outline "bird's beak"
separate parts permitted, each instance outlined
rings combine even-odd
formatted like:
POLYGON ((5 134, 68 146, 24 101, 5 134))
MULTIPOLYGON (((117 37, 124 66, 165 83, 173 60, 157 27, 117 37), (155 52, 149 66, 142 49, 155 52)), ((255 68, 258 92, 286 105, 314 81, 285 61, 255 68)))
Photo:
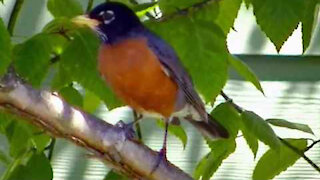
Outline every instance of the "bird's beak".
POLYGON ((94 29, 100 24, 99 21, 98 21, 94 19, 89 18, 88 15, 79 15, 81 16, 77 16, 71 19, 72 22, 79 26, 87 26, 93 29, 94 29))

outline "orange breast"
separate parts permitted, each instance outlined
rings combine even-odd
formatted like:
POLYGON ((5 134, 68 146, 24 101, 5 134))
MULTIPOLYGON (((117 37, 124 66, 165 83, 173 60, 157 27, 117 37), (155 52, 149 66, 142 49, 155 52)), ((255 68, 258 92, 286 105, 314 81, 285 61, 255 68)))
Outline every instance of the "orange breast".
POLYGON ((160 114, 165 117, 169 117, 174 110, 177 94, 177 85, 171 78, 166 75, 162 69, 161 64, 151 50, 150 51, 147 45, 146 40, 142 39, 132 39, 113 45, 103 45, 100 50, 99 55, 99 63, 98 67, 101 74, 117 95, 126 103, 138 111, 141 112, 147 111, 147 112, 160 114))

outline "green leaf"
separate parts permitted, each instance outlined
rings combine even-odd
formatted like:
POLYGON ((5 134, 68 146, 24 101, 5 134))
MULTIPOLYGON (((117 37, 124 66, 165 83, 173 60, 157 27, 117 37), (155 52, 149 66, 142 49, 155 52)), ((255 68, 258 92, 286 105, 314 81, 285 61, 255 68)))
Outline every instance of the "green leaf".
POLYGON ((226 48, 226 39, 222 30, 218 26, 211 22, 198 20, 193 17, 187 17, 185 16, 172 19, 159 23, 154 22, 147 25, 171 44, 193 79, 195 86, 199 92, 203 95, 204 99, 208 102, 215 98, 220 92, 226 82, 227 76, 227 64, 228 52, 226 48))
POLYGON ((246 141, 254 156, 255 159, 256 157, 256 156, 258 149, 259 146, 257 137, 249 130, 247 128, 243 123, 241 127, 242 134, 246 141))
POLYGON ((57 46, 60 46, 60 44, 63 41, 61 36, 50 34, 52 35, 46 34, 38 34, 25 42, 21 44, 16 45, 14 49, 14 58, 13 56, 15 71, 16 69, 17 73, 34 86, 40 86, 48 71, 51 61, 50 63, 51 56, 57 46))
POLYGON ((5 72, 7 68, 11 61, 12 57, 12 49, 10 35, 6 28, 6 27, 2 19, 0 17, 0 76, 5 72))
POLYGON ((194 179, 200 179, 202 176, 201 180, 209 180, 219 167, 222 164, 223 160, 227 158, 230 154, 234 152, 236 148, 236 144, 235 139, 228 139, 226 140, 210 141, 209 145, 212 150, 209 154, 202 159, 195 170, 194 175, 194 179))
POLYGON ((1 148, 0 150, 0 163, 5 164, 3 165, 8 166, 9 165, 11 161, 10 157, 8 157, 7 153, 5 153, 1 148))
POLYGON ((218 1, 219 7, 219 14, 217 18, 215 20, 215 24, 216 22, 218 26, 219 25, 226 35, 229 33, 230 28, 232 28, 234 23, 234 21, 238 14, 242 1, 243 0, 224 0, 222 1, 218 1))
POLYGON ((251 69, 249 66, 248 66, 243 62, 236 57, 231 55, 230 55, 228 59, 229 62, 232 67, 245 79, 253 84, 260 92, 264 94, 263 88, 262 87, 259 81, 257 76, 256 75, 251 69))
POLYGON ((291 129, 294 129, 302 131, 314 135, 313 131, 312 130, 308 125, 297 123, 290 122, 282 119, 267 119, 266 121, 271 124, 275 126, 284 127, 291 129))
POLYGON ((49 144, 51 140, 51 137, 46 134, 42 133, 41 134, 37 134, 32 137, 32 142, 36 148, 38 152, 40 152, 44 151, 44 150, 49 144))
POLYGON ((319 8, 315 8, 317 7, 317 3, 319 3, 319 1, 317 0, 305 0, 306 7, 304 16, 302 20, 302 32, 303 48, 303 52, 305 52, 309 45, 311 40, 312 34, 314 30, 317 23, 319 11, 319 8))
POLYGON ((88 90, 85 90, 85 92, 83 102, 83 108, 86 112, 93 113, 94 113, 101 104, 101 100, 93 93, 88 90))
POLYGON ((25 166, 23 165, 18 166, 12 173, 12 174, 8 180, 52 180, 53 176, 52 166, 51 168, 50 162, 46 157, 44 153, 40 153, 42 154, 33 154, 33 155, 25 166))
MULTIPOLYGON (((280 149, 280 150, 269 149, 260 159, 257 164, 254 170, 252 179, 257 180, 263 180, 272 179, 277 175, 284 171, 289 167, 293 165, 300 157, 298 154, 283 144, 281 144, 280 149)), ((288 143, 302 151, 307 147, 307 141, 304 139, 285 139, 288 143)))
POLYGON ((244 111, 241 115, 243 124, 245 127, 247 131, 254 135, 261 141, 267 145, 274 149, 279 149, 280 143, 280 142, 273 130, 267 122, 259 116, 253 112, 251 111, 244 111))
POLYGON ((198 3, 202 2, 202 0, 178 0, 180 1, 174 0, 160 0, 158 3, 161 10, 164 15, 173 13, 179 10, 190 7, 195 4, 198 3))
POLYGON ((244 0, 245 5, 248 10, 251 4, 251 0, 244 0))
POLYGON ((66 73, 62 76, 60 75, 62 81, 64 76, 70 78, 74 81, 77 81, 80 85, 94 93, 104 101, 110 110, 111 109, 119 106, 122 104, 120 102, 106 85, 106 82, 103 81, 98 72, 97 67, 98 48, 100 43, 97 36, 89 29, 79 29, 74 36, 74 40, 69 44, 61 55, 60 66, 60 72, 66 73))
POLYGON ((103 180, 129 180, 128 178, 115 172, 112 170, 111 171, 110 170, 106 176, 105 176, 103 180))
POLYGON ((281 48, 284 43, 297 27, 304 13, 304 6, 305 4, 303 0, 251 0, 254 9, 254 13, 256 17, 257 22, 276 47, 277 51, 279 52, 281 48))
POLYGON ((83 105, 83 98, 79 91, 75 89, 72 85, 69 85, 69 86, 62 88, 59 92, 59 93, 66 101, 72 105, 77 105, 75 106, 82 107, 83 105))
POLYGON ((81 4, 76 0, 49 0, 47 4, 47 7, 50 12, 55 18, 60 17, 67 17, 69 18, 74 17, 74 16, 83 14, 83 12, 81 4))
POLYGON ((13 157, 17 157, 21 155, 23 153, 29 148, 31 144, 30 141, 32 136, 32 132, 30 128, 23 123, 19 122, 14 122, 10 124, 10 125, 7 129, 7 133, 6 133, 8 140, 10 144, 10 155, 13 157))
POLYGON ((233 139, 237 137, 238 131, 240 127, 240 123, 241 121, 239 113, 229 104, 231 103, 222 103, 218 105, 211 113, 212 116, 227 129, 230 135, 230 139, 233 139))
POLYGON ((12 123, 12 121, 16 119, 16 117, 8 113, 1 111, 0 112, 0 133, 5 134, 6 134, 7 127, 12 123))
MULTIPOLYGON (((182 142, 183 146, 184 150, 185 149, 187 142, 187 135, 185 131, 182 127, 183 126, 175 125, 170 124, 168 130, 168 132, 176 137, 182 142)), ((164 124, 163 120, 158 120, 157 123, 158 126, 164 128, 165 128, 165 122, 164 124)))

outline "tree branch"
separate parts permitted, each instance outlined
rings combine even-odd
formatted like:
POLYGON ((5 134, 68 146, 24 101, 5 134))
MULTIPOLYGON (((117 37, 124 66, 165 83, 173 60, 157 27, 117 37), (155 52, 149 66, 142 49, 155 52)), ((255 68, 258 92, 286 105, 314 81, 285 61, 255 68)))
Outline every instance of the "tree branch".
MULTIPOLYGON (((316 170, 320 173, 320 167, 315 164, 311 159, 307 157, 304 153, 305 152, 310 149, 316 144, 319 142, 320 142, 320 140, 314 142, 303 151, 300 150, 293 146, 289 143, 283 139, 279 137, 278 137, 281 142, 289 148, 299 155, 308 163, 316 170)), ((232 99, 227 96, 223 91, 220 92, 221 96, 233 106, 238 112, 239 113, 241 114, 244 110, 243 108, 239 106, 235 103, 234 103, 232 99)))
POLYGON ((0 108, 27 118, 32 123, 46 130, 51 134, 55 136, 67 139, 78 145, 83 147, 92 152, 95 157, 108 164, 117 171, 124 174, 133 179, 170 180, 192 180, 190 176, 169 162, 164 161, 160 163, 159 168, 152 174, 150 174, 158 158, 158 153, 152 150, 146 146, 134 140, 127 140, 125 133, 123 130, 106 122, 69 105, 61 98, 57 94, 47 91, 34 89, 29 85, 23 82, 13 73, 8 72, 0 81, 0 108))

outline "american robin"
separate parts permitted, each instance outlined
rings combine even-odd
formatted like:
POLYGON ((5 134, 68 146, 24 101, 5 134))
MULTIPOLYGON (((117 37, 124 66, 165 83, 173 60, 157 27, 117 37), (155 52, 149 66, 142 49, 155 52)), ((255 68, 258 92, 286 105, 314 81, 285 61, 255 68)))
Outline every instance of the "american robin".
POLYGON ((162 118, 165 122, 165 133, 163 146, 159 154, 166 159, 166 150, 167 132, 169 121, 175 118, 184 119, 192 124, 206 137, 211 139, 224 138, 228 138, 229 135, 225 128, 222 126, 205 111, 204 104, 195 90, 190 77, 180 62, 178 57, 173 48, 161 38, 146 28, 132 10, 123 4, 115 2, 109 2, 98 5, 89 14, 75 18, 73 21, 79 24, 86 24, 96 31, 100 35, 101 43, 98 59, 98 70, 107 83, 117 96, 139 113, 157 116, 162 118))

